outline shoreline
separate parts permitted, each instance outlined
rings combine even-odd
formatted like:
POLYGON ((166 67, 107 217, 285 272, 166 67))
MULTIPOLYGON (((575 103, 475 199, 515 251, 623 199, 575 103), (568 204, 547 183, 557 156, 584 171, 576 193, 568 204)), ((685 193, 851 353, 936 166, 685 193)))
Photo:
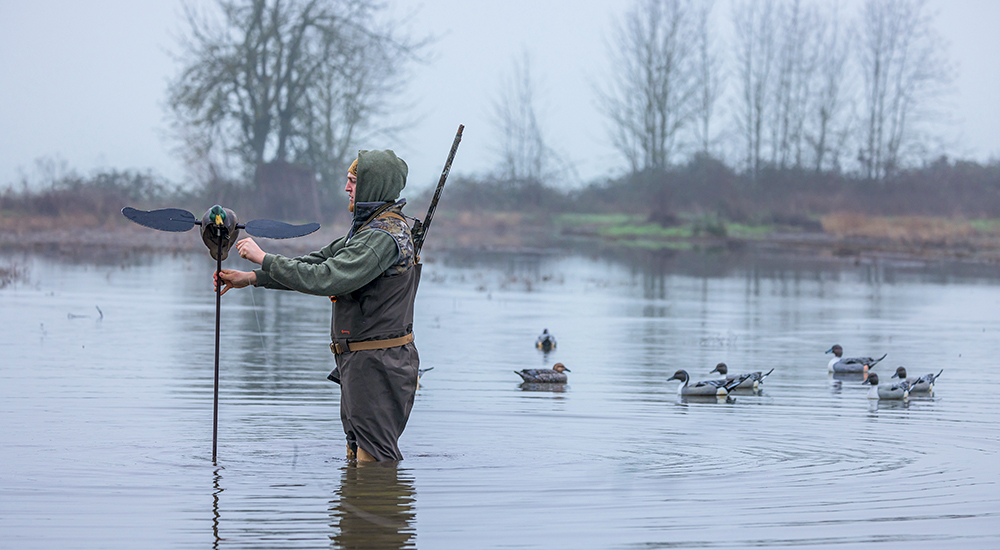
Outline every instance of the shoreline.
MULTIPOLYGON (((1000 263, 1000 237, 991 235, 970 235, 943 238, 848 236, 839 236, 824 232, 775 232, 751 236, 646 238, 624 237, 609 237, 587 228, 570 228, 547 224, 530 223, 521 214, 503 213, 483 215, 464 212, 457 215, 436 218, 424 253, 463 251, 471 252, 524 253, 568 252, 577 249, 630 249, 650 252, 709 251, 726 253, 736 250, 751 250, 806 257, 838 259, 861 258, 906 261, 953 261, 985 264, 1000 263)), ((18 231, 0 228, 0 252, 49 252, 74 255, 99 251, 99 255, 140 252, 185 252, 205 250, 197 231, 174 233, 153 230, 132 224, 111 223, 72 228, 34 225, 18 231)), ((348 228, 347 224, 333 223, 308 236, 288 240, 257 239, 263 249, 286 255, 301 255, 321 248, 345 234, 348 228)))

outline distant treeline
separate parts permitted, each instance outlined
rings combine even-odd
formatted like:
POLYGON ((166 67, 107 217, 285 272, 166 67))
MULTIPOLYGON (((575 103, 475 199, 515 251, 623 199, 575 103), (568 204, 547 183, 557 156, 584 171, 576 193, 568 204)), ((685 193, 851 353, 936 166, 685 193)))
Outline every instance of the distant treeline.
POLYGON ((665 170, 649 170, 567 191, 548 186, 536 181, 509 181, 461 177, 448 184, 446 199, 449 208, 461 210, 513 210, 538 213, 551 212, 575 212, 648 214, 651 220, 670 226, 681 213, 711 214, 735 222, 774 222, 790 225, 808 224, 815 217, 834 212, 889 216, 916 215, 969 218, 1000 218, 1000 163, 981 164, 967 161, 950 161, 943 157, 923 168, 903 170, 884 180, 872 180, 856 175, 791 168, 763 168, 757 178, 739 173, 718 160, 705 156, 697 156, 686 164, 665 170))
MULTIPOLYGON (((661 225, 672 225, 684 214, 707 214, 727 221, 814 226, 818 216, 838 212, 884 216, 933 216, 971 219, 1000 218, 1000 162, 985 164, 941 158, 925 167, 900 171, 884 180, 873 180, 854 175, 789 168, 765 168, 757 178, 737 172, 720 161, 706 156, 697 156, 688 163, 665 170, 649 170, 567 191, 535 180, 505 180, 455 175, 448 183, 441 204, 442 211, 512 211, 536 214, 572 212, 644 214, 661 225)), ((199 214, 216 202, 233 208, 245 218, 268 216, 291 220, 314 219, 325 222, 348 216, 344 197, 325 193, 312 195, 316 187, 304 186, 299 193, 254 190, 225 180, 195 191, 179 189, 151 172, 108 171, 85 177, 74 174, 58 178, 38 187, 6 190, 0 196, 0 218, 86 216, 98 223, 121 219, 120 210, 125 204, 148 209, 179 206, 199 214)), ((422 213, 430 199, 431 189, 418 196, 410 196, 410 214, 422 213)))
MULTIPOLYGON (((285 165, 272 167, 274 185, 251 186, 232 180, 212 179, 205 186, 192 189, 182 188, 149 171, 121 170, 98 171, 86 177, 72 171, 29 185, 25 181, 20 189, 9 188, 0 193, 0 220, 33 216, 52 218, 70 217, 77 223, 105 224, 109 221, 123 221, 120 211, 125 205, 145 209, 175 207, 190 210, 199 216, 214 204, 224 205, 235 210, 241 218, 270 217, 292 221, 307 219, 328 222, 346 214, 346 198, 315 184, 308 172, 303 176, 301 168, 285 165)), ((1 230, 8 224, 0 224, 1 230)))

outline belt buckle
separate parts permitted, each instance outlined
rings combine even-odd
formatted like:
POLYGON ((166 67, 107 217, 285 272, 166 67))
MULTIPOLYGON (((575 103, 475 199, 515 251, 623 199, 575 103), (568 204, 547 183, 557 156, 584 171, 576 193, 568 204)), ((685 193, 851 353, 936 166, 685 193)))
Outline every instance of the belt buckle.
POLYGON ((336 355, 340 355, 345 352, 344 348, 340 343, 336 342, 331 342, 330 347, 332 353, 336 355))

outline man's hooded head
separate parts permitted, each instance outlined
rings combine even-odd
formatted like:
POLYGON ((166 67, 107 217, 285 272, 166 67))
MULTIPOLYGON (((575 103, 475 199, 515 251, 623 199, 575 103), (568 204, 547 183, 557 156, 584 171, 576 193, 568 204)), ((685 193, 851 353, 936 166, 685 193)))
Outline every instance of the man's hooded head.
POLYGON ((355 192, 355 203, 362 203, 396 201, 405 186, 408 168, 405 162, 397 157, 392 150, 361 150, 358 155, 357 164, 357 180, 355 192))

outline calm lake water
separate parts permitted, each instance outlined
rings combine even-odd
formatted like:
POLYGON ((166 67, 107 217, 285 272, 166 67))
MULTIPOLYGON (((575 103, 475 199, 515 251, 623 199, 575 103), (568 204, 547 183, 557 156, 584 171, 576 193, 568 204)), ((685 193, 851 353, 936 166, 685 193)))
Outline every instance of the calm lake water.
POLYGON ((114 255, 80 258, 4 253, 0 264, 25 267, 26 278, 0 291, 0 546, 7 548, 723 548, 772 547, 1000 548, 1000 419, 997 390, 1000 283, 995 266, 802 260, 739 254, 634 254, 614 256, 453 254, 428 258, 417 300, 416 339, 425 373, 401 447, 406 459, 397 466, 350 466, 345 462, 338 387, 325 379, 333 364, 328 345, 330 306, 328 299, 259 289, 234 291, 223 298, 218 464, 211 461, 214 324, 213 261, 206 255, 114 255), (899 364, 918 375, 945 369, 933 397, 871 404, 858 380, 831 380, 824 351, 838 342, 848 355, 889 355, 876 369, 885 382, 899 364), (721 360, 738 372, 775 368, 760 394, 738 394, 733 402, 684 402, 669 377, 680 368, 701 379, 721 360), (526 392, 513 370, 549 366, 558 360, 572 369, 566 386, 526 392), (545 356, 532 345, 544 327, 558 339, 557 349, 545 356))

